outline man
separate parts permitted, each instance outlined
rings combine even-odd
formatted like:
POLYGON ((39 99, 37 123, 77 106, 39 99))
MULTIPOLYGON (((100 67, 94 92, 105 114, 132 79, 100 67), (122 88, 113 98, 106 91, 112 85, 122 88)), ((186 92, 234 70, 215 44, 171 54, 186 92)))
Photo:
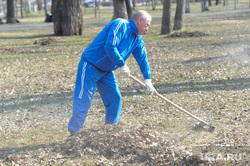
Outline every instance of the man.
POLYGON ((130 20, 121 19, 117 19, 111 22, 104 28, 84 51, 78 67, 73 104, 73 113, 68 125, 68 129, 71 135, 73 135, 83 127, 92 99, 97 87, 99 93, 106 108, 105 115, 105 124, 117 125, 121 111, 121 96, 116 78, 113 71, 120 67, 120 74, 124 75, 128 77, 130 75, 130 71, 125 62, 130 55, 132 53, 138 64, 145 80, 146 89, 145 92, 152 95, 155 90, 151 82, 151 74, 146 51, 141 35, 146 31, 148 31, 152 18, 147 12, 142 10, 135 13, 130 20))

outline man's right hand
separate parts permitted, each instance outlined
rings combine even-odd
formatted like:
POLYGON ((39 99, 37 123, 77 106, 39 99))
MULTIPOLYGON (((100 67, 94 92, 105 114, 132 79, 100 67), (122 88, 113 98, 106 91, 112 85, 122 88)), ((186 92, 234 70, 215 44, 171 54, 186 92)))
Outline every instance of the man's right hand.
POLYGON ((156 91, 151 81, 153 80, 151 79, 145 79, 145 87, 146 85, 145 92, 146 94, 153 95, 154 92, 156 91))
POLYGON ((127 65, 125 64, 124 66, 120 67, 120 75, 125 75, 123 76, 129 77, 130 73, 130 71, 127 65))

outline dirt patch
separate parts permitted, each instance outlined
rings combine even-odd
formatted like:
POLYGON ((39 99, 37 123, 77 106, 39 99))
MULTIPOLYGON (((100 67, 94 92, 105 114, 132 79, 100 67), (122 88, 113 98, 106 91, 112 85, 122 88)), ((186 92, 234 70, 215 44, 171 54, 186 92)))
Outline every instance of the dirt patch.
POLYGON ((34 40, 36 41, 32 44, 43 45, 52 45, 56 43, 57 41, 54 39, 50 37, 46 39, 34 40))
POLYGON ((183 31, 179 32, 175 32, 168 36, 168 38, 172 38, 185 37, 197 37, 210 36, 208 34, 198 31, 190 32, 186 31, 183 31))

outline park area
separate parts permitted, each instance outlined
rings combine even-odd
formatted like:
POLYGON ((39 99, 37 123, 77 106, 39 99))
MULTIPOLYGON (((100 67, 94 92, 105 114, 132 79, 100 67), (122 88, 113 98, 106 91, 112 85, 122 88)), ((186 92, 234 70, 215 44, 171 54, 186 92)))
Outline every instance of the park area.
MULTIPOLYGON (((191 13, 185 15, 185 28, 181 31, 175 31, 170 35, 160 35, 161 27, 161 17, 154 13, 149 32, 143 36, 147 51, 153 79, 153 83, 159 94, 170 100, 201 119, 215 126, 215 131, 209 132, 196 127, 197 121, 178 110, 155 96, 149 96, 144 94, 143 88, 131 79, 123 77, 117 77, 123 101, 121 116, 117 126, 104 126, 105 108, 98 92, 95 93, 84 127, 76 136, 70 137, 67 129, 67 125, 72 113, 72 107, 74 88, 78 63, 84 50, 108 22, 96 21, 85 22, 82 36, 63 37, 54 35, 52 26, 14 31, 0 31, 0 165, 127 165, 249 165, 250 143, 250 111, 249 107, 250 81, 250 10, 233 10, 217 12, 191 13)), ((127 62, 133 76, 143 81, 143 77, 135 60, 132 55, 127 62)))

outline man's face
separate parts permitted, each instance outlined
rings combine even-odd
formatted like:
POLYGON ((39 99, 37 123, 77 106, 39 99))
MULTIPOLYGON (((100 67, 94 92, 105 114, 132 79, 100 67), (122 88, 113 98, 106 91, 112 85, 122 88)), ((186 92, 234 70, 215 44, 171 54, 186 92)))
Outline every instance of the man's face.
POLYGON ((145 20, 142 18, 141 17, 138 21, 138 28, 137 26, 138 30, 138 34, 141 35, 145 32, 148 31, 151 21, 149 20, 145 20))

